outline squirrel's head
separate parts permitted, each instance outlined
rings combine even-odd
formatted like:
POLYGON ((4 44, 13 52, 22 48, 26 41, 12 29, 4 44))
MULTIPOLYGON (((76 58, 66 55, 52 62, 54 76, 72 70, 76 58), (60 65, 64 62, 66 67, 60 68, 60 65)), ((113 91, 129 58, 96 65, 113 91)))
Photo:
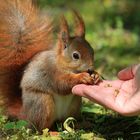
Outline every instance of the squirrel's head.
POLYGON ((58 51, 59 55, 57 55, 58 57, 58 61, 60 61, 59 66, 59 68, 61 64, 61 68, 66 70, 67 71, 75 73, 86 72, 92 73, 94 69, 93 65, 94 57, 94 53, 93 49, 87 41, 86 42, 85 35, 85 26, 83 20, 80 15, 76 12, 74 12, 75 18, 75 24, 76 22, 75 31, 75 36, 73 37, 70 36, 67 22, 65 18, 63 17, 62 16, 61 22, 61 26, 59 36, 58 47, 58 51))

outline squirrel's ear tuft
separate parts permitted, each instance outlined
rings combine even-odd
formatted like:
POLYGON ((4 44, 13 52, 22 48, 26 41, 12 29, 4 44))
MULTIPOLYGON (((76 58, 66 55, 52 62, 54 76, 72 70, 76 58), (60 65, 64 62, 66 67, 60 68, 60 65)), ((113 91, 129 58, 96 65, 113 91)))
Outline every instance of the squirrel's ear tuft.
POLYGON ((59 35, 61 40, 65 43, 68 43, 70 36, 69 35, 69 31, 68 24, 64 16, 62 16, 61 19, 60 31, 60 35, 59 35))
POLYGON ((83 37, 84 39, 85 35, 85 26, 84 22, 82 18, 78 13, 77 11, 73 10, 74 17, 75 21, 75 26, 76 24, 75 29, 75 36, 83 37))

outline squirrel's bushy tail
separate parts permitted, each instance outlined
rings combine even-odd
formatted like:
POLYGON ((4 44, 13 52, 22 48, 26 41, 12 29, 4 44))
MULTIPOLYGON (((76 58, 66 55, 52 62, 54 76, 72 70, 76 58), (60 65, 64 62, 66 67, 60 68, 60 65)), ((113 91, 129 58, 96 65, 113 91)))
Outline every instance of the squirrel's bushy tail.
POLYGON ((37 53, 43 50, 48 49, 50 44, 51 38, 51 34, 52 28, 50 18, 40 14, 39 10, 32 4, 32 0, 1 0, 0 5, 0 67, 12 67, 10 68, 18 67, 27 63, 30 58, 37 53))

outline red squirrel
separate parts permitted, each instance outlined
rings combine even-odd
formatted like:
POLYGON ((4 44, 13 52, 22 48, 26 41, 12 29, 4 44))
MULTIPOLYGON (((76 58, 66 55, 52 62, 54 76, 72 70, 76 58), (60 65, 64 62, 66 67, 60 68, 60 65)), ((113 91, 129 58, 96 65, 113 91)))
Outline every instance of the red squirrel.
POLYGON ((79 115, 81 104, 81 97, 72 95, 71 88, 77 84, 94 84, 95 79, 90 75, 94 73, 94 52, 92 48, 85 38, 85 26, 82 17, 75 11, 75 21, 76 23, 74 36, 70 36, 67 22, 64 17, 61 18, 60 31, 56 40, 53 39, 53 27, 50 18, 41 14, 40 10, 35 6, 33 5, 31 0, 1 0, 0 9, 0 98, 3 102, 2 106, 5 106, 5 111, 7 115, 21 119, 24 119, 32 123, 40 130, 51 127, 55 120, 63 120, 70 116, 78 117, 79 115))

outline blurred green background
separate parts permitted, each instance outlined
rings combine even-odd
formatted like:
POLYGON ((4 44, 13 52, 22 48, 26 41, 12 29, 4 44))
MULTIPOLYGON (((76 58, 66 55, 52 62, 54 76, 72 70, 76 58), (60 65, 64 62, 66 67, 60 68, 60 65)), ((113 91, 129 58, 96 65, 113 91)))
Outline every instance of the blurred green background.
POLYGON ((52 16, 56 18, 59 18, 61 14, 64 14, 71 25, 73 21, 72 19, 71 8, 77 9, 82 16, 85 22, 86 26, 86 38, 90 43, 93 47, 95 51, 95 66, 99 73, 100 73, 106 78, 114 78, 119 70, 133 64, 140 63, 140 0, 36 0, 37 4, 39 4, 42 9, 47 9, 52 16))

